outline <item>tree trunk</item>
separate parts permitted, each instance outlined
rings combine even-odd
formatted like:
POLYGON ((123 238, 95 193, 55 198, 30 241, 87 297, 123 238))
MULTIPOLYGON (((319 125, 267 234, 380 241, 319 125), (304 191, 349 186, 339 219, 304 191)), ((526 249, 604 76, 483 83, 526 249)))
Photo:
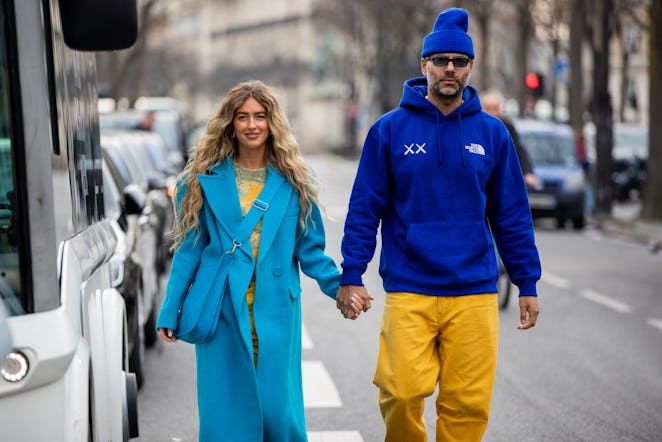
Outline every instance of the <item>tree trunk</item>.
POLYGON ((662 30, 659 25, 662 21, 662 0, 652 0, 650 8, 649 44, 649 104, 649 154, 647 164, 648 177, 644 195, 642 217, 651 220, 662 220, 662 125, 657 124, 657 117, 662 114, 662 86, 659 79, 662 74, 662 30))
POLYGON ((560 41, 558 38, 554 38, 551 43, 552 47, 553 55, 552 59, 551 80, 551 100, 550 100, 552 108, 552 120, 557 121, 557 112, 558 106, 557 97, 558 81, 557 74, 558 70, 557 68, 557 64, 559 60, 560 46, 560 41))
POLYGON ((570 27, 570 74, 571 76, 569 90, 569 110, 570 124, 578 138, 578 142, 584 145, 583 133, 584 119, 583 115, 586 107, 583 79, 582 58, 584 39, 586 35, 586 16, 584 2, 586 0, 574 0, 573 5, 573 9, 570 27))
POLYGON ((491 81, 489 73, 490 69, 488 57, 489 51, 489 15, 479 15, 477 19, 480 32, 480 43, 479 68, 479 74, 480 72, 478 88, 481 90, 486 90, 492 87, 491 81))
POLYGON ((597 175, 596 198, 596 216, 604 218, 611 216, 612 188, 611 183, 612 161, 612 108, 608 91, 609 63, 609 15, 611 11, 611 0, 597 0, 595 4, 595 21, 593 29, 594 78, 593 97, 593 106, 592 113, 596 128, 597 165, 596 170, 597 175))
POLYGON ((528 0, 518 0, 516 5, 518 12, 519 28, 520 36, 519 34, 517 53, 518 54, 515 72, 515 90, 519 105, 519 110, 520 116, 525 116, 528 112, 532 112, 531 106, 528 101, 529 97, 526 92, 524 83, 528 65, 528 57, 529 51, 528 43, 530 40, 532 32, 532 23, 528 0))

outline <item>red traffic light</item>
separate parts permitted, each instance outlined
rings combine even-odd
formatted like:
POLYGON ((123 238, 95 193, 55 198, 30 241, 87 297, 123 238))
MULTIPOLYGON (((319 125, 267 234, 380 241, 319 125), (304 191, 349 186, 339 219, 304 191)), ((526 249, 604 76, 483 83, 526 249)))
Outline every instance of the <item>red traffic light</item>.
POLYGON ((530 89, 539 89, 540 87, 540 79, 537 73, 528 73, 525 78, 525 82, 526 86, 530 89))

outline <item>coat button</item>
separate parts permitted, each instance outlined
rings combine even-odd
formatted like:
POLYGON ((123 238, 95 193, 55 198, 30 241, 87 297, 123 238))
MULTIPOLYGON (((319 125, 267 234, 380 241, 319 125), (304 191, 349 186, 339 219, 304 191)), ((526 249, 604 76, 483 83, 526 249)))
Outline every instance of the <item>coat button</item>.
POLYGON ((275 267, 273 270, 273 275, 276 276, 280 276, 281 274, 281 268, 279 267, 275 267))

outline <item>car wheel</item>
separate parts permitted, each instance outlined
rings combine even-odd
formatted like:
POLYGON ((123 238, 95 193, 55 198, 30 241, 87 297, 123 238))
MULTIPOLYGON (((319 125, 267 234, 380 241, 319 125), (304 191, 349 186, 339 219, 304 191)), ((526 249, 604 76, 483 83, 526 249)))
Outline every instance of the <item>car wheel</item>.
POLYGON ((140 319, 143 315, 143 305, 142 307, 143 300, 142 289, 139 289, 137 306, 138 310, 137 314, 134 315, 138 324, 136 328, 138 335, 135 337, 133 347, 129 356, 129 370, 135 374, 137 386, 140 390, 144 381, 144 361, 145 339, 144 329, 141 325, 140 319))
POLYGON ((585 220, 584 216, 580 216, 580 217, 573 218, 572 221, 573 228, 576 230, 580 230, 584 228, 585 224, 585 220))
POLYGON ((566 218, 560 217, 556 219, 556 227, 559 229, 564 229, 565 227, 566 222, 566 218))
POLYGON ((497 283, 499 309, 504 310, 508 308, 511 289, 511 282, 504 268, 500 264, 500 271, 497 283))
POLYGON ((156 329, 156 314, 157 316, 156 307, 156 297, 153 297, 154 300, 150 310, 150 313, 146 320, 144 327, 145 343, 146 348, 152 347, 156 343, 158 336, 156 329))

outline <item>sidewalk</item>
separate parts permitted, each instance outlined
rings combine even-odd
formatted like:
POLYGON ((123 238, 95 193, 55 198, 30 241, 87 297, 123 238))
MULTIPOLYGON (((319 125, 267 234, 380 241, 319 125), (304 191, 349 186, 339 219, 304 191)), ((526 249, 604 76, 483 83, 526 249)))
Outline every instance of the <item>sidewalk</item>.
POLYGON ((643 244, 652 252, 656 252, 662 249, 662 222, 653 222, 640 220, 639 217, 641 209, 641 204, 637 202, 614 204, 612 210, 612 218, 603 220, 595 220, 590 223, 593 227, 607 234, 622 236, 630 240, 643 244))

